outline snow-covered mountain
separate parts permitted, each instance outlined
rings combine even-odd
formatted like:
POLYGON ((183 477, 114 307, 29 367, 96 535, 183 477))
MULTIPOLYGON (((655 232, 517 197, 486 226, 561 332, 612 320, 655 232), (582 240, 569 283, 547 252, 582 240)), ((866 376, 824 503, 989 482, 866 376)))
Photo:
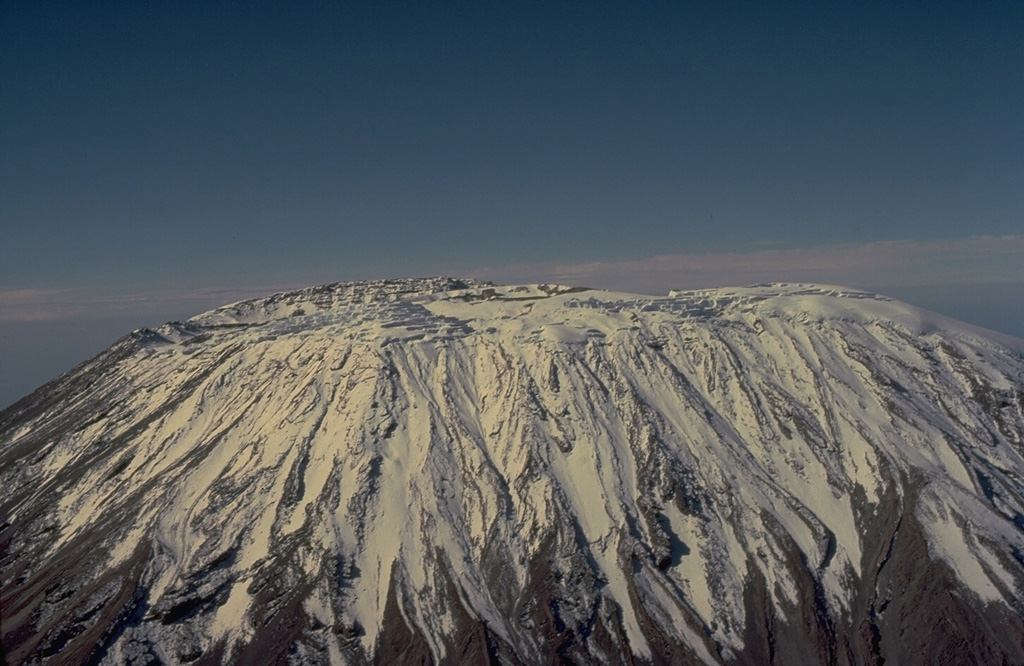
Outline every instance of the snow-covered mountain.
POLYGON ((0 570, 3 644, 8 663, 597 664, 839 664, 1024 663, 1024 342, 1000 338, 883 297, 834 287, 775 285, 642 296, 553 286, 500 286, 440 278, 331 285, 230 305, 186 321, 135 332, 0 414, 0 570))

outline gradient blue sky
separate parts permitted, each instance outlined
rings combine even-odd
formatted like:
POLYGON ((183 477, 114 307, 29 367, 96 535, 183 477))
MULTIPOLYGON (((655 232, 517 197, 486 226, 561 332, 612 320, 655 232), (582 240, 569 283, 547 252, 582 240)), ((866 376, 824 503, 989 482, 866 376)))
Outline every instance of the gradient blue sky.
POLYGON ((0 408, 133 329, 183 317, 227 301, 295 286, 349 279, 451 273, 518 281, 548 279, 657 292, 671 288, 799 278, 876 289, 1016 336, 1024 336, 1024 10, 1022 2, 652 2, 608 3, 50 2, 2 0, 0 15, 0 408))

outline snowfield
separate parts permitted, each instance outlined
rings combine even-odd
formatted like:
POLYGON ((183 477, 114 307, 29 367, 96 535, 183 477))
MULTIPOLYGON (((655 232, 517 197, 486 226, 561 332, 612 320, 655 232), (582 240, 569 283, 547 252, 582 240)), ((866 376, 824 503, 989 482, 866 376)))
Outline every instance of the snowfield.
POLYGON ((656 297, 545 285, 501 286, 443 278, 328 285, 231 305, 153 330, 140 330, 0 414, 0 575, 4 646, 10 663, 502 663, 782 663, 1024 663, 1024 344, 876 295, 838 287, 790 284, 682 292, 656 297))

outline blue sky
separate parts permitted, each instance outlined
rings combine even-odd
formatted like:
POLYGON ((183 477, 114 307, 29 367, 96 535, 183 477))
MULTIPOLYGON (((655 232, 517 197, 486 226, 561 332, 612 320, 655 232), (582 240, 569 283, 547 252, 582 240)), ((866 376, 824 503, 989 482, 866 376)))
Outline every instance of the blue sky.
POLYGON ((522 281, 542 278, 645 291, 797 278, 869 288, 1021 337, 1024 329, 1024 4, 1018 2, 626 3, 31 2, 6 0, 0 8, 0 403, 8 404, 136 327, 188 316, 220 303, 290 287, 349 279, 448 273, 522 281))

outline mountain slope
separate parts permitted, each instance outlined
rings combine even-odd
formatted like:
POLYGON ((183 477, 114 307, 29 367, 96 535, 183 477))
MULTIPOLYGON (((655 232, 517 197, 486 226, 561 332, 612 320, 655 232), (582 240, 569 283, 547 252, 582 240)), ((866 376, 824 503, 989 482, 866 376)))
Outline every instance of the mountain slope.
POLYGON ((0 573, 4 648, 11 663, 694 663, 803 664, 1024 663, 1024 358, 1021 347, 883 297, 831 287, 785 285, 675 293, 660 298, 546 286, 501 287, 439 278, 325 286, 228 306, 160 329, 139 331, 0 414, 0 573))

